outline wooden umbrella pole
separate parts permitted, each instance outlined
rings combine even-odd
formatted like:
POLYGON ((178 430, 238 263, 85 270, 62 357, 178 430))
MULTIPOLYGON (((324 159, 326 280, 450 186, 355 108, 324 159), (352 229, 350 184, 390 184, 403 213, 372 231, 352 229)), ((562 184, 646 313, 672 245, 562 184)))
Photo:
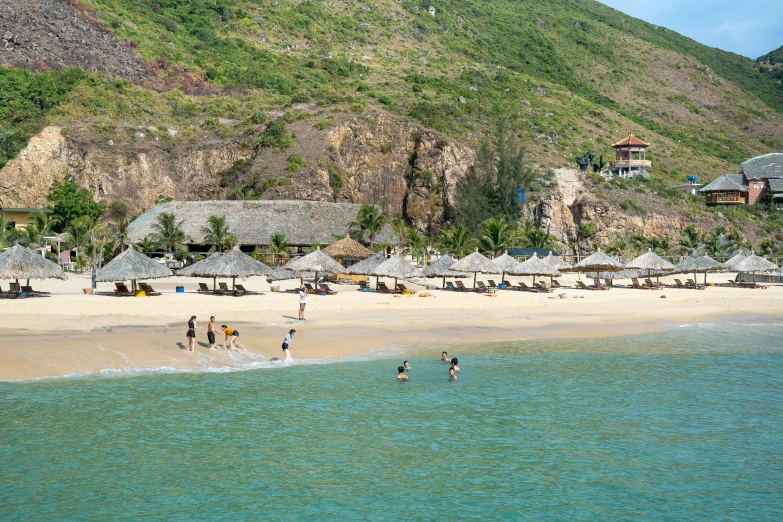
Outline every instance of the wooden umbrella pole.
POLYGON ((474 281, 473 288, 474 292, 476 290, 476 286, 477 272, 474 272, 474 281))
POLYGON ((213 291, 216 290, 216 277, 218 276, 214 276, 213 279, 213 291))
POLYGON ((232 290, 235 290, 235 281, 236 277, 234 275, 232 278, 232 290))
POLYGON ((446 284, 445 280, 446 276, 445 275, 443 276, 442 289, 445 289, 446 285, 445 282, 446 284))

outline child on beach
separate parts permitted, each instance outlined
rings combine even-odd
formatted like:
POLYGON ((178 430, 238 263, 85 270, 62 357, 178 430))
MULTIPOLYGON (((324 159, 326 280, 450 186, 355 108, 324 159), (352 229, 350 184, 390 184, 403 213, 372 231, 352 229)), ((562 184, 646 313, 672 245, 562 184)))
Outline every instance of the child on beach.
POLYGON ((405 370, 404 366, 399 366, 398 368, 398 372, 397 379, 401 381, 402 380, 408 380, 409 378, 405 373, 404 374, 405 370))
POLYGON ((404 369, 406 372, 411 370, 412 369, 409 363, 410 362, 406 360, 403 364, 404 369))
POLYGON ((292 338, 296 331, 295 329, 291 329, 284 339, 282 346, 282 348, 285 354, 285 362, 292 360, 290 352, 290 345, 292 341, 292 338))
POLYGON ((216 338, 215 336, 216 332, 215 325, 215 316, 211 316, 208 326, 208 330, 207 335, 209 345, 207 349, 214 350, 214 346, 216 342, 216 338))
POLYGON ((443 351, 442 354, 442 361, 445 362, 449 362, 451 361, 446 351, 443 351))
POLYGON ((449 381, 456 381, 459 379, 458 378, 453 367, 451 367, 448 369, 449 377, 449 381))
POLYGON ((197 329, 196 322, 197 317, 194 315, 188 320, 188 328, 186 336, 188 341, 188 350, 192 352, 195 351, 195 329, 197 329))
POLYGON ((454 369, 455 372, 460 372, 460 370, 458 366, 458 357, 457 359, 456 357, 451 359, 451 368, 454 369))
POLYGON ((221 325, 221 329, 222 329, 226 336, 226 341, 228 341, 228 345, 234 350, 238 350, 235 344, 237 338, 239 334, 238 330, 230 328, 225 325, 221 325))

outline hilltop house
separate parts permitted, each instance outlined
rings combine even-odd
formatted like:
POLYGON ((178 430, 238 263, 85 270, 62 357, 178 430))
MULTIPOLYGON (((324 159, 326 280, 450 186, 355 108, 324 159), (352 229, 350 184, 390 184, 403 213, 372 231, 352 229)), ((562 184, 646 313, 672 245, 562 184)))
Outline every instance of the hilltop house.
POLYGON ((708 206, 721 205, 750 205, 768 198, 772 199, 778 208, 783 208, 783 153, 771 153, 752 158, 741 164, 741 172, 737 174, 724 174, 698 191, 706 195, 705 201, 708 206))
POLYGON ((7 223, 18 230, 22 230, 32 223, 32 216, 38 212, 42 212, 46 214, 51 214, 52 210, 45 208, 18 208, 2 207, 0 209, 0 213, 7 223))
MULTIPOLYGON (((335 235, 342 236, 347 235, 351 222, 356 220, 361 205, 299 200, 251 200, 247 201, 221 200, 201 201, 173 201, 160 204, 146 212, 130 223, 128 233, 131 242, 138 242, 155 232, 155 224, 162 213, 173 213, 177 221, 183 221, 182 228, 190 238, 189 246, 198 248, 203 242, 204 233, 202 229, 207 225, 207 218, 213 215, 226 218, 226 226, 237 238, 240 245, 244 247, 267 246, 273 233, 283 233, 288 246, 301 248, 334 243, 335 235)), ((375 243, 397 243, 396 237, 390 226, 386 225, 380 234, 375 239, 375 243)))
POLYGON ((630 178, 640 176, 644 176, 649 177, 647 170, 651 168, 651 162, 646 159, 646 149, 649 144, 635 137, 632 132, 626 138, 611 145, 615 150, 615 160, 609 163, 608 170, 613 175, 618 175, 622 178, 630 178))

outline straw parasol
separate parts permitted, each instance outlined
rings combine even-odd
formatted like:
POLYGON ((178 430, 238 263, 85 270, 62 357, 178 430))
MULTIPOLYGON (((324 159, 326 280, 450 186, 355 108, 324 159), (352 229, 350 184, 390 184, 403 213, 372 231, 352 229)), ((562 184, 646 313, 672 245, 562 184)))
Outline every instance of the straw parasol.
POLYGON ((587 257, 580 262, 573 266, 570 270, 573 271, 598 272, 614 272, 622 270, 624 267, 620 262, 602 252, 601 253, 600 247, 597 252, 587 257))
POLYGON ((221 277, 232 277, 232 290, 235 286, 235 279, 239 277, 243 278, 261 275, 271 275, 273 270, 243 252, 237 246, 227 253, 215 253, 204 259, 179 271, 178 275, 190 277, 213 277, 213 290, 216 286, 216 278, 221 277))
POLYGON ((705 255, 701 256, 693 254, 684 259, 674 267, 674 271, 671 273, 684 273, 688 274, 693 273, 695 282, 697 273, 704 273, 705 286, 706 284, 706 274, 709 272, 715 272, 724 270, 725 266, 722 264, 705 255))
POLYGON ((68 279, 59 265, 46 259, 39 254, 16 243, 13 247, 0 254, 0 279, 14 279, 18 285, 19 279, 27 279, 28 286, 30 279, 68 279))
POLYGON ((731 258, 724 263, 727 268, 733 271, 736 271, 735 266, 747 257, 743 252, 739 252, 731 258))
POLYGON ((542 260, 557 270, 567 270, 573 267, 565 261, 559 256, 554 256, 552 251, 549 251, 548 256, 542 260))
MULTIPOLYGON (((374 269, 387 260, 387 258, 381 253, 379 252, 371 257, 357 263, 351 266, 347 269, 347 273, 353 275, 361 275, 368 276, 372 275, 374 269)), ((376 290, 378 283, 379 277, 376 276, 376 290)))
POLYGON ((465 273, 455 272, 450 270, 451 266, 455 263, 455 259, 449 254, 445 254, 439 259, 422 270, 423 275, 428 278, 441 277, 443 278, 442 288, 445 288, 446 284, 446 277, 462 278, 469 277, 469 274, 465 273))
POLYGON ((477 273, 495 274, 499 272, 499 267, 489 259, 478 252, 478 248, 476 248, 475 252, 457 261, 452 265, 451 270, 457 272, 466 272, 474 274, 474 279, 473 288, 475 291, 476 283, 477 273))
POLYGON ((366 259, 372 257, 374 253, 350 237, 350 235, 346 235, 343 239, 331 244, 324 248, 324 253, 334 258, 349 258, 366 259))
POLYGON ((96 282, 110 282, 131 280, 133 290, 136 291, 136 279, 152 279, 172 276, 173 274, 171 270, 141 253, 131 248, 129 248, 120 254, 97 272, 96 282))
POLYGON ((561 273, 543 260, 534 252, 533 256, 520 264, 520 268, 519 275, 533 276, 533 283, 535 286, 535 276, 548 276, 552 277, 561 275, 561 273))
POLYGON ((379 265, 372 271, 371 275, 394 278, 394 288, 396 288, 398 279, 404 279, 408 280, 424 276, 422 272, 411 265, 408 261, 397 255, 385 261, 379 265))
MULTIPOLYGON (((284 267, 279 267, 271 271, 271 273, 267 275, 267 282, 287 280, 295 279, 300 277, 298 273, 288 270, 284 267)), ((314 272, 306 272, 301 274, 302 277, 310 279, 314 277, 314 272)))
POLYGON ((753 283, 755 283, 755 272, 764 272, 778 269, 778 266, 764 258, 751 253, 752 254, 734 265, 734 269, 738 272, 749 272, 753 274, 753 283))
POLYGON ((626 263, 625 267, 629 269, 636 269, 641 271, 645 271, 650 275, 655 275, 657 281, 661 273, 668 273, 674 270, 674 265, 668 261, 654 253, 652 249, 648 249, 648 252, 626 263))
POLYGON ((520 271, 521 263, 513 257, 509 255, 507 249, 504 254, 492 260, 492 261, 498 268, 501 272, 501 284, 505 279, 505 274, 508 273, 511 275, 521 275, 520 271))
POLYGON ((304 273, 309 272, 314 272, 317 280, 318 273, 337 274, 345 272, 345 268, 318 248, 306 255, 288 262, 283 268, 290 271, 296 272, 302 278, 304 273))

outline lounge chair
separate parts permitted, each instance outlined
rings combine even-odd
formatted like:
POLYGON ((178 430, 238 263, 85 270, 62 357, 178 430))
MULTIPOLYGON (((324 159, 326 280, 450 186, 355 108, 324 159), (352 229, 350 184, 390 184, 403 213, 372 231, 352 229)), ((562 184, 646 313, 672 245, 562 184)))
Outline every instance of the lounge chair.
POLYGON ((638 279, 634 277, 635 278, 631 278, 632 282, 631 288, 645 290, 649 289, 639 283, 638 279))
POLYGON ((22 291, 22 290, 19 284, 20 283, 13 283, 13 282, 9 284, 10 286, 9 293, 15 294, 23 292, 22 291))
POLYGON ((203 293, 211 293, 212 291, 208 286, 206 283, 200 282, 199 284, 198 282, 199 289, 198 287, 198 292, 203 293))
POLYGON ((391 290, 393 289, 388 288, 384 282, 379 282, 377 287, 377 291, 381 293, 395 294, 400 293, 397 289, 391 290))
POLYGON ((324 291, 328 295, 335 295, 338 293, 337 292, 331 289, 328 284, 324 283, 320 283, 319 285, 320 291, 324 291))
POLYGON ((535 288, 542 291, 543 292, 550 293, 554 290, 553 289, 546 287, 546 283, 538 282, 533 285, 533 288, 535 288))
POLYGON ((115 291, 115 295, 123 297, 131 296, 135 296, 135 293, 128 290, 126 285, 123 283, 115 283, 116 290, 115 291))
POLYGON ((469 292, 474 290, 464 286, 464 284, 460 281, 455 281, 455 285, 456 285, 455 289, 456 291, 469 292))
POLYGON ((577 279, 575 288, 577 289, 588 290, 598 290, 598 289, 591 286, 585 285, 584 281, 578 280, 577 279))
POLYGON ((37 291, 33 290, 31 286, 21 286, 21 291, 28 294, 28 295, 32 294, 37 295, 50 295, 50 292, 37 291))
POLYGON ((524 291, 532 292, 536 293, 540 293, 543 291, 542 290, 535 288, 530 287, 525 284, 527 283, 522 282, 518 282, 517 290, 518 289, 524 291))
POLYGON ((600 279, 596 278, 594 278, 592 287, 597 290, 609 290, 609 287, 601 284, 600 279))
POLYGON ((318 291, 309 283, 304 283, 303 285, 309 293, 315 293, 318 291))
POLYGON ((139 283, 138 283, 140 288, 144 291, 147 296, 158 296, 163 295, 159 292, 156 292, 150 285, 146 283, 141 282, 139 283))
POLYGON ((558 289, 565 288, 556 280, 552 280, 552 285, 551 283, 552 288, 558 289))
POLYGON ((237 291, 242 293, 244 295, 256 295, 260 293, 255 291, 250 291, 246 289, 245 288, 242 284, 236 284, 235 287, 237 291))
POLYGON ((645 281, 650 289, 659 289, 665 287, 663 286, 666 286, 661 283, 653 282, 650 278, 646 278, 645 281))
POLYGON ((451 288, 451 290, 455 290, 455 286, 453 282, 446 281, 444 290, 445 289, 451 288))
POLYGON ((498 287, 494 281, 492 280, 488 280, 488 284, 487 287, 493 289, 498 289, 498 287))
POLYGON ((213 291, 213 293, 220 295, 234 294, 232 290, 228 288, 227 283, 222 282, 218 282, 218 289, 213 291))
POLYGON ((486 286, 483 281, 477 281, 476 284, 477 288, 476 289, 477 293, 479 291, 486 293, 495 293, 496 289, 495 288, 491 288, 486 286))
POLYGON ((359 287, 358 291, 366 291, 363 289, 367 288, 371 290, 370 286, 368 285, 366 281, 359 281, 361 282, 357 282, 357 284, 359 287))
POLYGON ((695 280, 691 279, 687 279, 686 286, 697 289, 702 289, 706 288, 702 284, 698 284, 695 280))
POLYGON ((506 287, 506 289, 517 289, 508 281, 502 281, 502 285, 503 283, 506 287))

